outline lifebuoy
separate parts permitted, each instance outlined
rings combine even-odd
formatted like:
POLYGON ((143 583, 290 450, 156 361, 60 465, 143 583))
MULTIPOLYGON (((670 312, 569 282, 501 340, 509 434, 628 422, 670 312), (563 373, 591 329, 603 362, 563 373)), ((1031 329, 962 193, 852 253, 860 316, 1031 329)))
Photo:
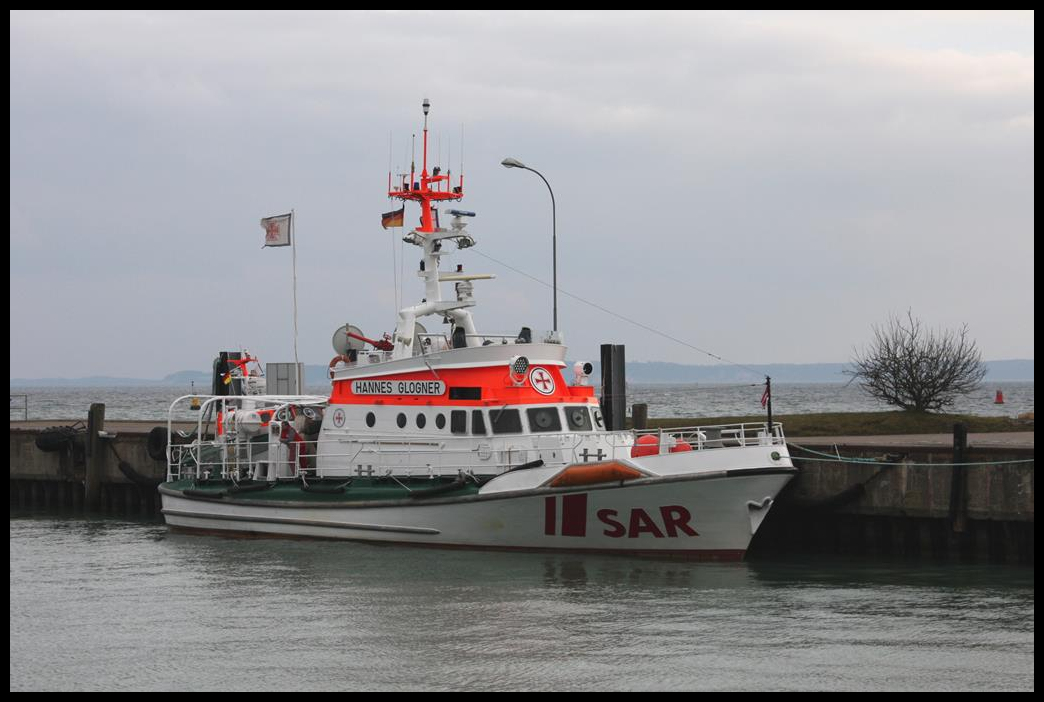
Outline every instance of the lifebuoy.
POLYGON ((328 367, 328 371, 331 378, 333 375, 334 367, 338 362, 342 362, 346 365, 350 363, 349 357, 345 354, 341 354, 336 356, 330 361, 328 367))

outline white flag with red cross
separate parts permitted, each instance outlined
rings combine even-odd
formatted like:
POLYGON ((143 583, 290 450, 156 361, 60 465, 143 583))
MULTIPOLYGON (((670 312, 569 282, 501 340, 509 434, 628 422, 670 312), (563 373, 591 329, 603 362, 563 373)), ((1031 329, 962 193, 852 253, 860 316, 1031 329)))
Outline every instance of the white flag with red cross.
POLYGON ((275 216, 261 219, 260 222, 265 231, 265 242, 263 247, 270 247, 287 246, 291 245, 291 234, 290 234, 292 214, 288 214, 275 216))

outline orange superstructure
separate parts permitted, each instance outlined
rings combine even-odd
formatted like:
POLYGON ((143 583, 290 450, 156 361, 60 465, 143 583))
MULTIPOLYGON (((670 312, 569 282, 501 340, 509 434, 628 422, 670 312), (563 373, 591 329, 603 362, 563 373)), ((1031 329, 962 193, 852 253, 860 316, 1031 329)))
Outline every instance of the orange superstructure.
POLYGON ((533 366, 550 374, 554 390, 549 394, 541 393, 527 378, 518 384, 504 366, 460 369, 449 369, 438 371, 437 378, 429 371, 380 376, 366 376, 334 381, 330 401, 334 404, 385 404, 419 406, 433 405, 488 406, 511 404, 531 404, 555 402, 595 402, 594 387, 568 385, 558 367, 533 366), (444 384, 444 392, 438 395, 404 395, 353 392, 353 384, 379 377, 381 381, 394 382, 398 381, 419 382, 437 380, 444 384))

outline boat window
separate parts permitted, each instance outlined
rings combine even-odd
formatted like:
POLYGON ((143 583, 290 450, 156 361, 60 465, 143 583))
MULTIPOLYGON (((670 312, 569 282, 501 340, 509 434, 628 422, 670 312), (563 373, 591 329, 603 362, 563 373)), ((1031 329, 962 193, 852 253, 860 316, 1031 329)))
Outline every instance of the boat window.
POLYGON ((472 433, 476 435, 486 435, 485 423, 482 410, 472 410, 472 433))
POLYGON ((403 428, 406 426, 407 420, 405 413, 398 413, 396 421, 399 428, 403 428))
POLYGON ((418 428, 424 428, 426 424, 426 417, 423 413, 419 413, 416 418, 416 424, 418 428))
POLYGON ((502 409, 498 410, 491 410, 490 414, 490 418, 493 434, 522 433, 522 429, 520 413, 517 409, 502 409))
POLYGON ((454 400, 481 400, 481 387, 451 387, 449 390, 449 399, 454 400))
POLYGON ((592 424, 589 412, 587 406, 580 406, 569 406, 565 408, 565 412, 569 428, 574 431, 592 431, 592 424))
POLYGON ((368 412, 366 416, 366 422, 367 426, 372 428, 375 424, 375 414, 372 412, 368 412))
POLYGON ((604 429, 604 425, 600 409, 592 408, 592 413, 596 427, 600 430, 604 429))
POLYGON ((531 408, 527 410, 530 428, 531 432, 550 432, 561 431, 562 426, 558 412, 557 407, 540 407, 536 408, 531 408))
POLYGON ((463 410, 455 410, 450 412, 450 422, 451 432, 455 434, 463 434, 467 432, 467 412, 463 410))
POLYGON ((435 422, 438 429, 442 429, 445 428, 446 422, 445 415, 441 413, 436 415, 435 422))

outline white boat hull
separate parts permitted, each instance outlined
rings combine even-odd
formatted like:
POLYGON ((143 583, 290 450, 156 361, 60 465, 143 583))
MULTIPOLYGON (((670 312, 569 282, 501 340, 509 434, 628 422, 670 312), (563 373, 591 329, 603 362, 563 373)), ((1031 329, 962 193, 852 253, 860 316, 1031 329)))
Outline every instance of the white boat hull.
POLYGON ((646 478, 625 482, 567 488, 542 488, 459 497, 387 502, 346 502, 342 504, 235 499, 201 499, 161 486, 164 515, 169 526, 187 530, 400 543, 445 547, 669 554, 698 558, 740 560, 780 490, 793 475, 793 469, 768 468, 712 474, 646 478))

